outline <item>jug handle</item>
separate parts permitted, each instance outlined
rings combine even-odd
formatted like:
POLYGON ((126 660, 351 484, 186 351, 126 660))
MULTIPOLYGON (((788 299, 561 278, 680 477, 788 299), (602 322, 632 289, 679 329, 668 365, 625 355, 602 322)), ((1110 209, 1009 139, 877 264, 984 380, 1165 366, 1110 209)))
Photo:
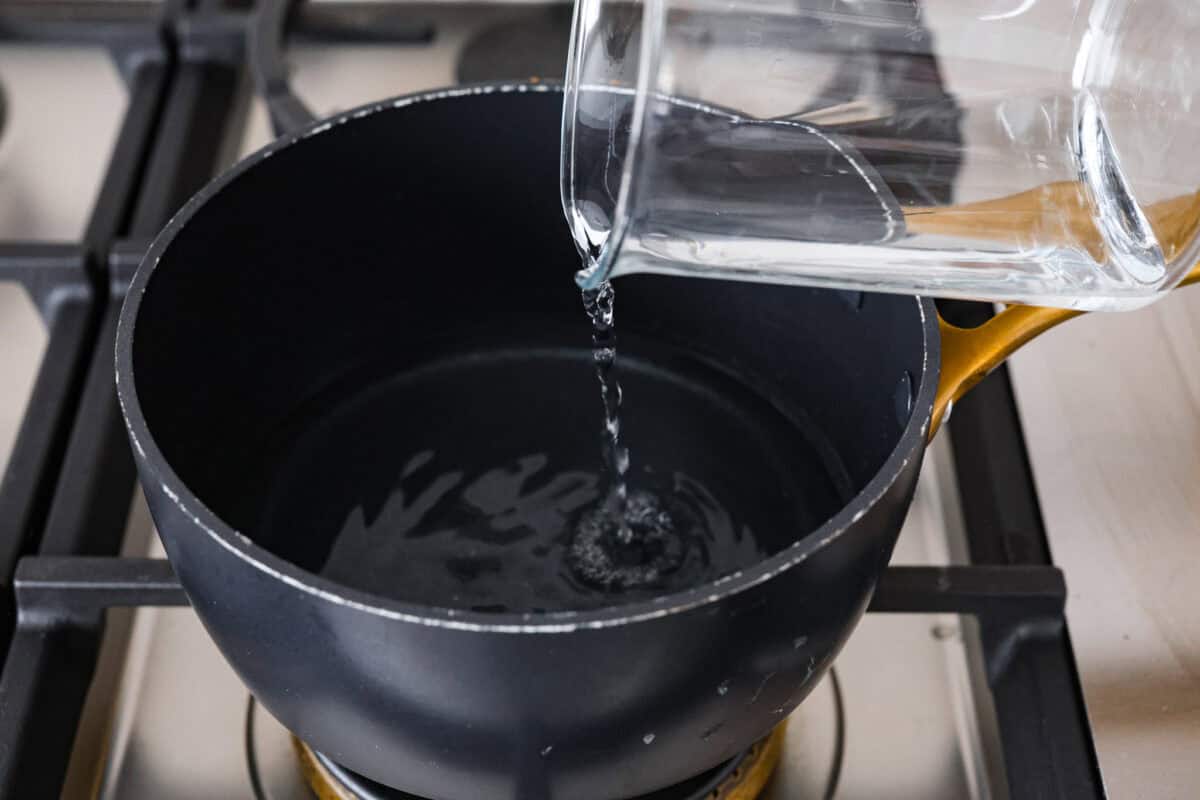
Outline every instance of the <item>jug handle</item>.
MULTIPOLYGON (((941 375, 935 399, 927 439, 932 440, 955 402, 963 396, 1020 347, 1043 332, 1085 312, 1058 308, 1015 305, 1008 307, 980 326, 968 330, 951 324, 940 317, 938 321, 941 339, 941 375)), ((1178 286, 1200 283, 1200 264, 1196 264, 1178 286)))

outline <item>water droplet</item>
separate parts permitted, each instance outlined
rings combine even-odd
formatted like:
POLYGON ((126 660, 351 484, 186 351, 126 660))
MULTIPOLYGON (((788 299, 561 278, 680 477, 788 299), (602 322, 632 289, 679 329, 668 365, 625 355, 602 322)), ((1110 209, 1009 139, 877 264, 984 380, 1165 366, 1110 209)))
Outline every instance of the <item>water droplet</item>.
POLYGON ((913 404, 914 388, 911 374, 906 369, 897 384, 893 394, 894 406, 897 420, 901 427, 906 426, 911 415, 913 404))
POLYGON ((553 750, 553 745, 550 745, 543 748, 540 752, 540 757, 545 758, 549 756, 553 750))
POLYGON ((718 722, 703 732, 701 737, 704 742, 708 740, 723 728, 723 722, 718 722))
POLYGON ((656 738, 654 733, 646 733, 642 738, 644 744, 648 745, 652 743, 656 738))
POLYGON ((748 706, 755 704, 763 693, 767 685, 777 673, 775 672, 769 672, 762 680, 747 704, 748 706))
POLYGON ((730 687, 730 680, 725 680, 720 683, 717 688, 717 694, 721 696, 725 696, 728 692, 730 687))
POLYGON ((808 640, 807 636, 801 635, 803 636, 796 637, 793 641, 793 649, 799 649, 803 647, 807 644, 808 640))

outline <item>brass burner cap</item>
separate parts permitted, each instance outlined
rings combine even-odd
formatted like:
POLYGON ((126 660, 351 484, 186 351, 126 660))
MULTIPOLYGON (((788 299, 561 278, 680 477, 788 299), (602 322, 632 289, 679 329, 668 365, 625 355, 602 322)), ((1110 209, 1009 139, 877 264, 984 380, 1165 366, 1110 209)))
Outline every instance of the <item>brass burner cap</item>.
MULTIPOLYGON (((779 725, 766 737, 756 743, 739 757, 736 763, 719 785, 702 798, 680 798, 680 800, 755 800, 764 790, 780 759, 787 721, 779 725)), ((319 800, 364 800, 331 771, 308 745, 293 736, 293 743, 299 757, 300 768, 306 782, 319 800)))

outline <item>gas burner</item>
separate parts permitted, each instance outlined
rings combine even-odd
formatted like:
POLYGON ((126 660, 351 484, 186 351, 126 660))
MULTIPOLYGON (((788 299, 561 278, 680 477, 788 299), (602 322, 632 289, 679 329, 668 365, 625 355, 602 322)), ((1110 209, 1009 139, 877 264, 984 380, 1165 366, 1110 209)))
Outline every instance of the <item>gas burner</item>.
MULTIPOLYGON (((246 712, 246 752, 256 800, 416 800, 424 800, 417 796, 386 787, 349 770, 309 747, 289 732, 268 712, 251 698, 246 712), (292 765, 291 769, 280 769, 284 761, 292 765)), ((786 721, 742 754, 719 766, 680 784, 630 800, 764 800, 763 792, 781 759, 787 726, 786 721)), ((808 748, 812 725, 800 724, 792 734, 800 736, 808 748)), ((814 758, 823 761, 826 755, 814 752, 814 758)))
MULTIPOLYGON (((781 724, 770 734, 747 750, 729 761, 678 785, 638 797, 632 800, 750 800, 759 796, 779 761, 786 724, 781 724)), ((361 776, 337 764, 293 737, 293 741, 306 782, 319 800, 423 800, 416 796, 389 788, 361 776)))

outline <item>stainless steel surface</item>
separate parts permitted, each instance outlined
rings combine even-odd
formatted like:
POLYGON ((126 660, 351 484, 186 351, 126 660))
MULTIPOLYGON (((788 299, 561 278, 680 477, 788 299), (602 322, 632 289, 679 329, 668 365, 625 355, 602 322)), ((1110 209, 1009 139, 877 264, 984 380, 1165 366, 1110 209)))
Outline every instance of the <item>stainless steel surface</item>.
POLYGON ((0 241, 71 241, 81 239, 128 102, 127 92, 106 49, 92 46, 20 45, 1 43, 0 48, 0 79, 7 101, 6 123, 0 134, 0 241))
MULTIPOLYGON (((835 663, 845 705, 845 754, 837 798, 899 798, 997 800, 1005 796, 1002 776, 991 767, 999 753, 991 728, 990 695, 974 690, 971 669, 977 644, 974 626, 950 615, 866 615, 835 663)), ((894 554, 893 564, 955 564, 962 529, 953 500, 949 451, 943 441, 931 449, 914 502, 894 554)), ((793 715, 781 770, 764 800, 821 798, 829 768, 835 724, 829 678, 793 715)))
MULTIPOLYGON (((127 104, 127 93, 109 56, 103 48, 82 46, 26 46, 0 42, 0 87, 5 103, 4 123, 0 131, 0 241, 69 241, 79 238, 86 224, 127 104)), ((18 285, 0 281, 0 476, 7 464, 46 343, 46 329, 24 290, 18 285)))
MULTIPOLYGON (((463 48, 473 36, 492 25, 522 18, 532 12, 525 0, 469 5, 447 3, 442 7, 421 6, 420 18, 434 21, 436 29, 434 40, 429 44, 383 46, 370 44, 350 45, 299 44, 288 49, 287 59, 290 66, 293 89, 318 116, 325 116, 388 97, 457 84, 456 66, 463 48)), ((239 157, 249 155, 273 139, 264 103, 257 97, 251 101, 249 120, 242 138, 239 157)), ((522 78, 531 76, 496 75, 497 78, 522 78)), ((565 62, 559 73, 549 76, 558 80, 565 69, 565 62)))
POLYGON ((4 475, 19 430, 47 341, 47 331, 25 288, 13 282, 0 281, 0 476, 4 475))

